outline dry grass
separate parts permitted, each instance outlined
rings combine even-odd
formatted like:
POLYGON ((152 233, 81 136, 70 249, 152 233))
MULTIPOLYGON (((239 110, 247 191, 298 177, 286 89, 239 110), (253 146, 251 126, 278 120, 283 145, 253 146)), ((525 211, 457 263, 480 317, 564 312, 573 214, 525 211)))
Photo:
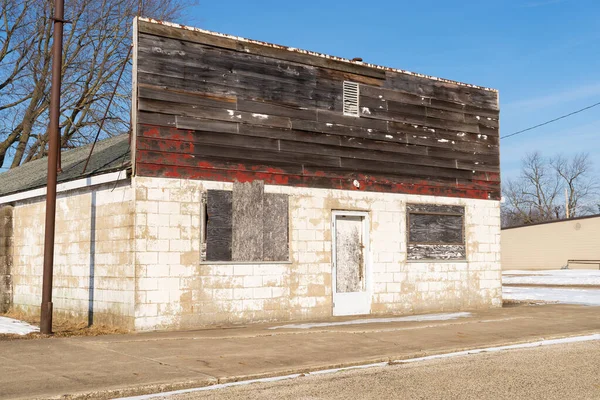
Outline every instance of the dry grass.
MULTIPOLYGON (((0 341, 5 340, 16 340, 39 339, 57 337, 96 336, 114 334, 124 334, 130 332, 120 328, 102 325, 95 325, 89 326, 84 322, 77 322, 65 317, 53 317, 53 335, 46 335, 36 332, 25 335, 7 334, 0 334, 0 341)), ((2 316, 23 321, 35 326, 39 326, 39 318, 35 317, 30 314, 12 310, 4 314, 0 314, 2 316)))

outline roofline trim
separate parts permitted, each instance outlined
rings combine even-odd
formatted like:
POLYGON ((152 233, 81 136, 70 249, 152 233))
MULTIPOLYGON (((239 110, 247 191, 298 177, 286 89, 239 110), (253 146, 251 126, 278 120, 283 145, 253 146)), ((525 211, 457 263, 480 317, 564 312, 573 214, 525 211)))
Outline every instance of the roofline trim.
MULTIPOLYGON (((76 189, 100 185, 106 183, 113 183, 119 181, 128 179, 127 169, 125 169, 109 173, 91 176, 57 184, 57 193, 64 192, 76 189)), ((37 197, 45 196, 48 188, 44 185, 43 187, 15 193, 0 197, 0 205, 29 199, 37 197)))
POLYGON ((141 21, 197 32, 213 36, 225 38, 241 42, 249 43, 277 49, 328 59, 355 65, 358 65, 374 69, 399 73, 412 76, 424 78, 445 83, 455 84, 460 86, 483 90, 498 93, 497 89, 490 88, 466 83, 413 72, 359 61, 353 61, 349 59, 301 49, 265 42, 227 34, 220 33, 203 29, 145 17, 135 17, 141 21))
POLYGON ((591 215, 587 215, 578 217, 570 218, 566 218, 554 220, 546 221, 522 225, 507 227, 500 229, 503 230, 507 230, 521 228, 531 227, 541 225, 557 223, 564 222, 575 221, 579 220, 595 218, 599 218, 600 214, 593 214, 591 215))

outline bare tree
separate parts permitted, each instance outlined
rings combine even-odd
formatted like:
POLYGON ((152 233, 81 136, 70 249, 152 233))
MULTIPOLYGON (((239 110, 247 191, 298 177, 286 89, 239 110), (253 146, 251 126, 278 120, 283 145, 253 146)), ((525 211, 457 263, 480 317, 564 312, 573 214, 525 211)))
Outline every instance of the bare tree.
MULTIPOLYGON (((64 149, 88 143, 94 138, 112 92, 117 85, 116 78, 124 63, 129 63, 127 56, 132 38, 132 18, 139 14, 161 19, 174 19, 185 6, 185 0, 66 0, 65 9, 66 18, 72 22, 65 27, 62 73, 63 83, 61 98, 61 145, 64 149)), ((51 62, 53 0, 0 0, 0 128, 0 167, 9 161, 11 169, 30 160, 45 156, 48 142, 47 127, 50 84, 51 62)), ((131 90, 130 66, 117 88, 115 99, 105 121, 102 136, 110 136, 126 132, 129 128, 129 114, 131 90)))
POLYGON ((519 177, 505 182, 502 190, 504 202, 502 206, 502 226, 511 226, 567 218, 567 209, 569 218, 593 213, 597 210, 599 187, 599 180, 592 170, 592 163, 588 155, 584 153, 577 154, 571 158, 560 155, 549 158, 544 157, 537 151, 526 156, 522 161, 521 173, 519 177))

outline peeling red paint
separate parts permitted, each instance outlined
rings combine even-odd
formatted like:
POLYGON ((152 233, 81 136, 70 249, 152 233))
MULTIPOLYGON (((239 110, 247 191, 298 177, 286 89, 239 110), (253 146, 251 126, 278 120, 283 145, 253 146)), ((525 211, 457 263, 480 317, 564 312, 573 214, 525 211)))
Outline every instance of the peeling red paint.
MULTIPOLYGON (((198 179, 231 182, 235 181, 248 182, 255 180, 263 180, 266 184, 281 185, 288 185, 300 187, 307 187, 328 188, 348 190, 357 190, 353 183, 355 179, 334 178, 304 175, 282 174, 265 172, 224 170, 211 168, 206 161, 202 167, 165 166, 138 162, 137 169, 139 176, 160 176, 187 179, 198 179)), ((379 180, 374 176, 367 177, 362 175, 360 180, 360 190, 368 191, 455 197, 465 197, 479 199, 490 199, 498 200, 500 196, 498 192, 468 188, 463 185, 456 185, 456 187, 437 186, 427 182, 419 183, 392 183, 384 178, 379 180)))
POLYGON ((250 182, 254 180, 261 180, 268 184, 364 191, 383 192, 500 200, 498 185, 501 174, 488 172, 480 172, 474 173, 471 180, 461 180, 447 178, 425 179, 415 176, 409 176, 345 171, 338 168, 321 169, 313 166, 290 165, 274 166, 249 161, 245 163, 237 161, 229 161, 219 155, 209 156, 201 156, 203 149, 193 131, 147 125, 142 125, 136 151, 137 174, 141 176, 160 176, 172 178, 225 181, 250 182), (359 182, 358 188, 354 184, 355 180, 359 182))

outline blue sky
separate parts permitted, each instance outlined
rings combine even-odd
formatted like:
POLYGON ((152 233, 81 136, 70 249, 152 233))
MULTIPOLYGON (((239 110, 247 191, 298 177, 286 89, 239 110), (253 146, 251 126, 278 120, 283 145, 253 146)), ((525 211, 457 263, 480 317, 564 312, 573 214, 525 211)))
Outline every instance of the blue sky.
MULTIPOLYGON (((344 57, 362 57, 365 61, 494 88, 500 90, 501 110, 501 134, 506 135, 600 101, 600 0, 425 0, 417 1, 381 0, 373 2, 353 0, 337 1, 274 1, 246 0, 210 1, 200 0, 179 22, 207 29, 344 57)), ((594 160, 600 154, 600 106, 538 129, 502 141, 501 150, 503 179, 518 175, 520 160, 527 152, 538 150, 548 155, 563 153, 567 155, 582 151, 589 152, 594 160)), ((600 172, 600 158, 596 163, 596 169, 600 172)))

